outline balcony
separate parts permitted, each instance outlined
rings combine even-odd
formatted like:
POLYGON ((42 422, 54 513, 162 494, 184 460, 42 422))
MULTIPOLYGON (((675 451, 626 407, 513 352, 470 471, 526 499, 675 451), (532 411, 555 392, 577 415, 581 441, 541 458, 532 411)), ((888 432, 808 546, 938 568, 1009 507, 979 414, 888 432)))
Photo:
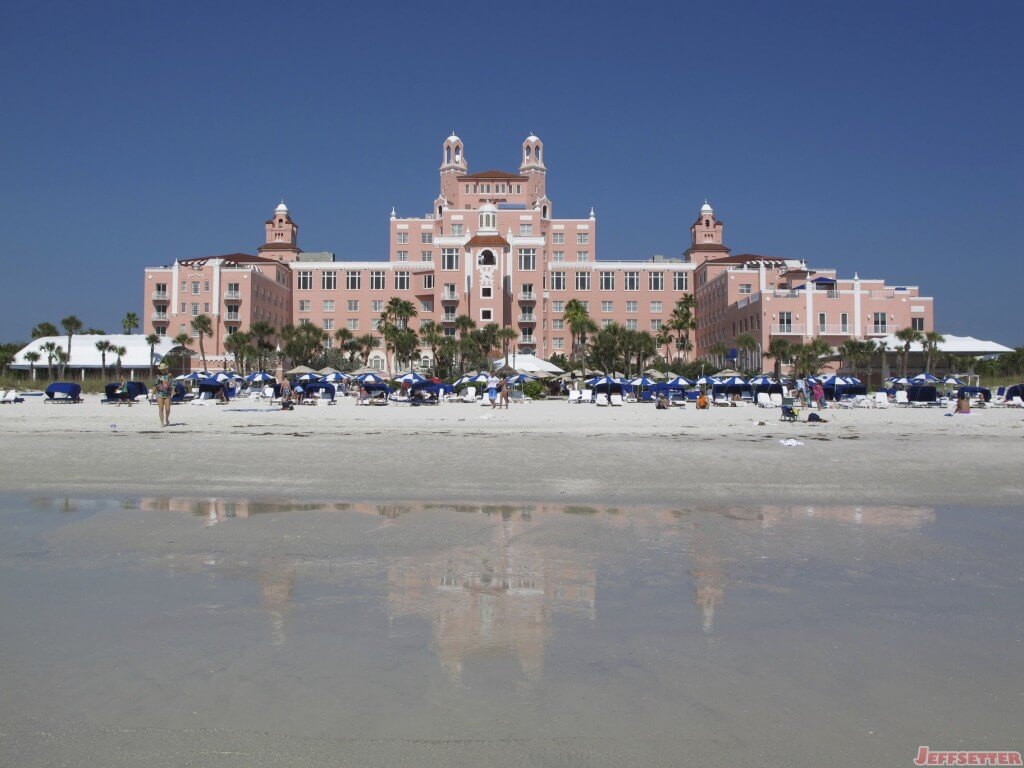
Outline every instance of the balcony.
POLYGON ((449 302, 455 302, 459 301, 459 297, 457 291, 444 290, 442 293, 441 300, 449 302))
POLYGON ((805 334, 805 324, 791 324, 773 325, 770 326, 770 334, 774 336, 783 335, 790 335, 801 336, 805 334))
POLYGON ((169 296, 168 292, 164 291, 152 291, 152 300, 155 301, 165 302, 169 301, 169 296))
POLYGON ((771 292, 774 298, 800 298, 802 295, 802 291, 792 290, 775 290, 771 292))
POLYGON ((520 314, 518 317, 518 323, 525 323, 536 324, 536 316, 532 314, 520 314))
POLYGON ((456 314, 451 314, 445 313, 442 318, 442 322, 447 323, 454 323, 456 319, 456 314))
POLYGON ((535 345, 537 342, 536 337, 523 335, 518 340, 519 345, 535 345))
POLYGON ((537 297, 535 292, 531 291, 520 291, 519 296, 519 301, 536 301, 537 297))
POLYGON ((240 301, 242 297, 240 291, 227 290, 224 294, 224 299, 234 301, 240 301))
POLYGON ((169 322, 169 315, 165 312, 153 312, 150 319, 154 322, 169 322))
POLYGON ((895 291, 890 289, 888 290, 873 290, 868 293, 868 298, 873 299, 890 299, 895 298, 895 291))
POLYGON ((834 324, 817 325, 817 334, 820 336, 852 336, 851 325, 834 324))
POLYGON ((892 324, 879 325, 877 324, 869 324, 864 327, 864 336, 886 336, 894 333, 900 330, 900 326, 892 324))

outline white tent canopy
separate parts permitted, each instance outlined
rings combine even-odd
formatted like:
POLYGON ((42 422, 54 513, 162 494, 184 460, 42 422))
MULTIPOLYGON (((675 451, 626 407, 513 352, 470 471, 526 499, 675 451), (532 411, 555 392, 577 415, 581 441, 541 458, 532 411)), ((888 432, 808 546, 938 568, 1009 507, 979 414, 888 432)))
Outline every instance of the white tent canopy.
MULTIPOLYGON (((938 345, 939 352, 949 354, 980 355, 996 354, 1012 352, 1012 349, 992 341, 982 340, 968 336, 961 337, 948 334, 944 334, 945 340, 938 345)), ((884 342, 890 351, 901 351, 904 347, 904 342, 894 335, 890 335, 878 341, 884 342)), ((923 352, 923 345, 919 342, 913 342, 909 351, 919 353, 923 352)))
POLYGON ((523 371, 528 373, 540 371, 555 374, 560 374, 564 372, 554 364, 530 354, 517 354, 503 358, 499 358, 493 361, 492 368, 495 369, 507 366, 519 371, 523 371))
MULTIPOLYGON (((145 335, 106 334, 100 335, 75 334, 72 338, 70 359, 67 364, 68 369, 101 369, 102 365, 101 353, 96 347, 97 342, 105 339, 116 347, 124 347, 127 353, 122 356, 122 366, 127 369, 139 369, 148 368, 150 364, 150 348, 145 335)), ((30 364, 25 358, 25 353, 31 351, 39 352, 40 358, 35 364, 36 369, 45 369, 47 365, 47 353, 41 347, 51 341, 66 351, 68 344, 67 336, 53 336, 35 339, 16 354, 10 367, 19 370, 29 370, 30 364)), ((172 339, 168 337, 161 337, 161 341, 154 346, 154 363, 160 362, 166 354, 176 347, 172 339)), ((106 352, 106 363, 109 370, 116 362, 117 358, 116 353, 106 352)))

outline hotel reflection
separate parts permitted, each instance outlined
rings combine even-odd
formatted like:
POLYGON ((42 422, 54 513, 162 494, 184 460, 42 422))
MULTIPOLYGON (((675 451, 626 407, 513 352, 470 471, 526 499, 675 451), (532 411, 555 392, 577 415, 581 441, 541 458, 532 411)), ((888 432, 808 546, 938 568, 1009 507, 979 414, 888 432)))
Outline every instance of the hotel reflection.
MULTIPOLYGON (((554 621, 559 617, 578 617, 594 623, 598 613, 597 574, 602 565, 593 550, 546 543, 545 527, 574 513, 581 523, 630 534, 630 538, 670 554, 684 553, 684 570, 673 577, 689 587, 704 635, 714 634, 716 613, 725 603, 729 566, 757 556, 750 545, 766 543, 765 536, 786 535, 811 522, 839 535, 860 530, 886 540, 891 534, 914 533, 935 520, 934 509, 906 507, 809 506, 711 507, 686 510, 625 510, 535 505, 490 506, 351 503, 265 502, 163 499, 141 499, 141 510, 187 513, 210 525, 260 514, 300 511, 341 511, 379 517, 382 527, 399 526, 407 515, 444 512, 486 517, 492 526, 488 543, 440 550, 422 557, 395 557, 386 566, 386 609, 390 619, 421 618, 431 622, 433 650, 452 681, 459 684, 468 662, 498 657, 514 659, 529 680, 540 679, 554 621)), ((260 603, 271 617, 275 644, 285 643, 297 580, 324 581, 338 578, 337 563, 293 560, 275 554, 248 566, 260 586, 260 603)))

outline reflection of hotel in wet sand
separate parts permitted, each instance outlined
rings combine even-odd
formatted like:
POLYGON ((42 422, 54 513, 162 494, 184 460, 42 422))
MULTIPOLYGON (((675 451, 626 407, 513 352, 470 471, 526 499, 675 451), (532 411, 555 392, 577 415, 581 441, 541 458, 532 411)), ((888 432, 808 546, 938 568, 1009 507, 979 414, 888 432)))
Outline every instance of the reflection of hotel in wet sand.
POLYGON ((809 506, 780 507, 774 506, 761 506, 759 518, 765 527, 814 519, 854 525, 910 529, 916 528, 935 521, 934 509, 909 507, 809 506))
POLYGON ((514 656, 527 676, 534 680, 541 676, 551 618, 556 613, 577 614, 594 619, 597 576, 581 554, 544 546, 535 550, 516 541, 532 522, 519 516, 500 520, 495 529, 492 545, 453 549, 426 560, 393 565, 388 569, 388 605, 392 617, 423 616, 432 620, 436 653, 454 680, 460 680, 464 663, 472 657, 514 656))

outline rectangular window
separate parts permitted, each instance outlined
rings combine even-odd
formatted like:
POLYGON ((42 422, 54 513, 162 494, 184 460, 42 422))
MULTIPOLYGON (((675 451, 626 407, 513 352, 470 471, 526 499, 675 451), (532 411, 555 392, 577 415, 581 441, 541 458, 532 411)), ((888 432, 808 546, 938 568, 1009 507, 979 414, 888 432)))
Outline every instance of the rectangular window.
POLYGON ((779 312, 779 332, 784 333, 792 333, 792 312, 779 312))
POLYGON ((451 235, 455 237, 460 237, 464 235, 464 225, 460 223, 452 223, 451 226, 451 235))
POLYGON ((552 311, 558 313, 562 313, 564 310, 564 306, 565 302, 561 300, 557 300, 552 302, 552 311))
MULTIPOLYGON (((227 285, 227 289, 226 298, 230 299, 235 298, 240 298, 240 283, 232 283, 228 282, 227 285)), ((161 286, 157 285, 158 289, 161 286)))
POLYGON ((922 317, 911 318, 911 324, 912 329, 921 332, 925 331, 924 325, 925 319, 922 317))
POLYGON ((401 262, 409 262, 409 252, 405 250, 401 250, 396 252, 396 261, 401 262))
POLYGON ((601 326, 602 328, 606 328, 610 326, 614 321, 615 320, 609 319, 602 319, 601 322, 601 326))
POLYGON ((423 275, 423 288, 427 290, 433 289, 435 285, 435 276, 432 274, 423 275))
POLYGON ((300 312, 306 312, 310 311, 311 307, 311 300, 305 299, 300 299, 298 302, 298 308, 300 312))
POLYGON ((564 338, 560 337, 556 337, 552 339, 553 349, 560 350, 565 349, 564 338))
POLYGON ((191 314, 193 317, 198 316, 199 312, 199 303, 191 303, 191 314))
POLYGON ((684 291, 689 289, 689 273, 677 271, 673 273, 673 289, 677 291, 684 291))
POLYGON ((421 251, 420 260, 422 262, 432 262, 433 258, 432 251, 426 250, 421 251))
POLYGON ((459 254, 458 249, 452 248, 446 248, 442 250, 442 270, 449 271, 457 271, 459 268, 459 254))
POLYGON ((551 289, 557 291, 563 291, 566 287, 566 273, 563 271, 555 271, 551 273, 551 289))
POLYGON ((325 313, 333 313, 335 310, 335 300, 324 300, 322 304, 323 309, 321 310, 325 313))
POLYGON ((396 271, 394 274, 394 286, 395 290, 408 290, 410 286, 410 273, 407 271, 396 271))
POLYGON ((358 330, 359 326, 359 320, 356 318, 351 318, 346 321, 346 326, 349 330, 354 331, 358 330))
POLYGON ((601 303, 602 313, 609 313, 613 312, 614 303, 611 301, 602 301, 601 303))
POLYGON ((580 304, 584 310, 589 311, 589 301, 582 301, 581 299, 580 304))
POLYGON ((200 291, 200 281, 192 281, 192 295, 199 295, 200 291))
POLYGON ((534 271, 536 267, 536 249, 529 248, 531 249, 520 249, 518 254, 519 266, 519 270, 528 271, 534 271))
POLYGON ((207 301, 204 304, 204 314, 208 314, 210 311, 210 305, 207 301))
POLYGON ((379 330, 380 318, 374 318, 370 320, 371 324, 371 329, 375 331, 379 330))
POLYGON ((187 281, 181 281, 180 290, 181 293, 183 294, 187 293, 187 285, 188 287, 187 281))
POLYGON ((585 232, 577 232, 577 245, 584 245, 589 244, 589 233, 585 232))
POLYGON ((552 320, 552 330, 559 331, 564 330, 565 322, 563 318, 556 318, 552 320))
POLYGON ((206 280, 208 281, 204 281, 204 286, 203 288, 204 292, 209 293, 210 291, 210 281, 206 280))
POLYGON ((533 236, 533 224, 520 224, 520 236, 533 236))
POLYGON ((624 289, 627 291, 639 291, 639 271, 628 271, 624 273, 624 289))
POLYGON ((651 330, 656 332, 661 330, 663 323, 662 319, 651 319, 651 330))
POLYGON ((827 313, 818 313, 818 333, 823 334, 827 333, 827 313))
POLYGON ((334 320, 330 318, 323 319, 323 329, 326 331, 332 331, 334 328, 334 320))
POLYGON ((361 272, 357 271, 346 271, 346 289, 350 291, 355 290, 361 290, 361 272))
POLYGON ((373 270, 370 274, 370 290, 385 290, 386 286, 386 273, 382 270, 373 270))
POLYGON ((421 244, 433 244, 433 234, 430 232, 421 232, 421 244))
POLYGON ((554 251, 552 255, 552 261, 557 262, 565 262, 565 251, 554 251))
POLYGON ((433 313, 433 301, 420 301, 420 311, 424 313, 433 313))
POLYGON ((845 334, 850 332, 849 329, 849 317, 848 313, 841 313, 840 320, 840 331, 845 334))
POLYGON ((408 232, 398 232, 396 238, 396 242, 399 244, 408 244, 409 240, 408 232))
POLYGON ((638 301, 626 301, 626 313, 638 313, 638 301))
POLYGON ((577 251, 577 262, 585 262, 589 260, 589 253, 586 251, 577 251))
POLYGON ((652 291, 662 291, 664 286, 664 272, 649 272, 649 289, 652 291))
POLYGON ((481 298, 493 298, 493 288, 489 286, 483 287, 482 285, 481 290, 481 298))
POLYGON ((481 309, 481 321, 491 321, 493 318, 493 311, 490 309, 481 309))
POLYGON ((553 232, 552 235, 552 244, 564 244, 564 232, 553 232))
POLYGON ((625 322, 626 329, 631 330, 638 330, 638 319, 627 319, 625 322))
POLYGON ((181 314, 185 314, 187 311, 187 303, 182 301, 181 306, 181 314))
POLYGON ((887 314, 883 312, 878 313, 873 313, 873 322, 872 333, 877 334, 888 334, 887 325, 887 314))
POLYGON ((330 290, 332 291, 337 289, 337 272, 332 270, 323 272, 321 281, 323 290, 330 290))
POLYGON ((357 312, 359 309, 359 300, 347 300, 347 310, 350 312, 357 312))
POLYGON ((612 271, 600 271, 600 291, 615 291, 615 273, 612 271))
POLYGON ((297 271, 297 290, 312 290, 312 272, 307 270, 297 271))
POLYGON ((591 273, 588 271, 577 271, 575 274, 575 288, 579 291, 589 291, 591 286, 591 273))
POLYGON ((660 314, 663 310, 663 305, 661 301, 652 301, 650 304, 650 312, 653 314, 660 314))
POLYGON ((371 303, 371 312, 382 312, 384 309, 384 301, 380 300, 372 300, 371 303))
POLYGON ((748 283, 743 283, 739 285, 739 291, 738 291, 740 295, 750 295, 752 292, 752 284, 748 283))

